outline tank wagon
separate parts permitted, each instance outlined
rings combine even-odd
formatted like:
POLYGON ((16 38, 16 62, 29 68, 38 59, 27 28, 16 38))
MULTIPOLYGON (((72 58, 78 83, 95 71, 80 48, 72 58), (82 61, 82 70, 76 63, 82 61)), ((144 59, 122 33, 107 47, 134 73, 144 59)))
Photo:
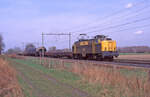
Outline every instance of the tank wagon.
POLYGON ((102 35, 98 35, 96 36, 92 39, 81 39, 75 42, 72 48, 72 53, 73 58, 78 59, 84 58, 85 59, 89 59, 102 60, 106 59, 111 60, 113 60, 114 57, 118 57, 119 55, 118 51, 117 53, 116 41, 111 39, 112 38, 108 38, 107 36, 102 35))

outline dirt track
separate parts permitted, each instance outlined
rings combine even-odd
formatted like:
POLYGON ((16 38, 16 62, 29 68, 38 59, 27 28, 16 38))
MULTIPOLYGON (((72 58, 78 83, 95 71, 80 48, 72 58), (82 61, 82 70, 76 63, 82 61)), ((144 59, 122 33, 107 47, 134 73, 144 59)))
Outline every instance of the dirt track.
POLYGON ((31 67, 25 64, 16 63, 15 61, 15 65, 13 65, 17 70, 22 79, 29 85, 32 91, 33 95, 35 95, 37 97, 66 97, 66 96, 73 97, 90 97, 87 93, 82 91, 67 84, 62 83, 57 80, 49 75, 44 74, 43 72, 37 69, 31 67))

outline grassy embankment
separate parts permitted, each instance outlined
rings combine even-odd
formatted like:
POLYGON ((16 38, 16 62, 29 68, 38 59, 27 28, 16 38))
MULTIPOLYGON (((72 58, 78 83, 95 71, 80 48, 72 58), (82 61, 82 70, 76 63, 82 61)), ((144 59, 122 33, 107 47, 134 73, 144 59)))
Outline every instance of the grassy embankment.
MULTIPOLYGON (((37 80, 37 76, 41 75, 37 72, 33 72, 32 70, 33 68, 37 70, 38 70, 44 74, 49 75, 62 82, 85 91, 94 96, 98 96, 110 97, 114 96, 121 97, 148 97, 149 94, 150 96, 150 91, 149 93, 150 87, 147 85, 150 85, 149 81, 148 80, 148 74, 147 70, 139 68, 136 68, 131 70, 130 67, 126 67, 123 69, 110 68, 104 67, 100 67, 84 64, 78 64, 74 65, 70 63, 64 63, 63 65, 59 64, 59 62, 52 60, 50 62, 52 66, 52 68, 51 69, 43 67, 44 66, 39 65, 39 60, 35 58, 29 58, 25 59, 9 59, 12 61, 22 64, 27 64, 27 68, 26 66, 22 69, 22 72, 26 74, 26 76, 33 80, 31 83, 37 85, 35 86, 39 88, 39 92, 44 90, 44 94, 48 94, 58 95, 58 97, 59 97, 59 93, 51 93, 49 94, 49 90, 46 89, 48 88, 42 88, 51 85, 48 81, 47 80, 43 78, 42 81, 38 81, 42 78, 41 77, 37 80)), ((33 90, 33 94, 34 94, 34 90, 31 89, 25 85, 24 80, 20 77, 19 76, 20 84, 21 84, 26 95, 32 94, 28 92, 33 90)), ((22 68, 22 65, 16 64, 15 66, 22 68)), ((68 97, 69 93, 64 92, 64 97, 65 97, 66 93, 68 97)), ((45 65, 48 64, 49 61, 46 61, 45 65)), ((53 85, 52 85, 53 87, 57 87, 53 85)), ((59 88, 54 88, 57 90, 59 88)), ((61 90, 61 86, 59 89, 61 90)))
POLYGON ((17 80, 16 72, 10 65, 7 61, 2 58, 2 56, 0 56, 0 97, 23 97, 22 91, 20 86, 19 85, 18 81, 17 80))

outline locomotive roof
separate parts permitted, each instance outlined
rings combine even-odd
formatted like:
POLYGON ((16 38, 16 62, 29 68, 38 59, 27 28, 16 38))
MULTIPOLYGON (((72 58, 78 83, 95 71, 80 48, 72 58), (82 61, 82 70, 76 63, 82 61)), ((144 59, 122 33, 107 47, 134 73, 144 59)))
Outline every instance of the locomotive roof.
POLYGON ((79 40, 74 43, 76 43, 84 41, 89 41, 97 39, 104 40, 113 40, 110 38, 107 37, 109 36, 101 35, 96 35, 94 38, 90 39, 79 39, 79 40))

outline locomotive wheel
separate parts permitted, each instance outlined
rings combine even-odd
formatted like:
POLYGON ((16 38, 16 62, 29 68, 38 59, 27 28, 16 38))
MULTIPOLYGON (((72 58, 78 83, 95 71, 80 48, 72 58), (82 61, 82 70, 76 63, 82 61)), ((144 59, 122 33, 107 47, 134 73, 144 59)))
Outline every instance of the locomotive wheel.
POLYGON ((73 55, 73 59, 76 59, 76 55, 73 55))
POLYGON ((114 60, 113 56, 109 58, 109 61, 113 61, 114 60))
POLYGON ((106 57, 105 60, 108 61, 113 61, 114 60, 113 56, 111 57, 106 57))
POLYGON ((73 59, 80 59, 82 57, 80 55, 76 54, 74 56, 73 54, 73 59))
POLYGON ((113 56, 109 57, 105 57, 104 60, 105 61, 113 61, 114 60, 113 56))

